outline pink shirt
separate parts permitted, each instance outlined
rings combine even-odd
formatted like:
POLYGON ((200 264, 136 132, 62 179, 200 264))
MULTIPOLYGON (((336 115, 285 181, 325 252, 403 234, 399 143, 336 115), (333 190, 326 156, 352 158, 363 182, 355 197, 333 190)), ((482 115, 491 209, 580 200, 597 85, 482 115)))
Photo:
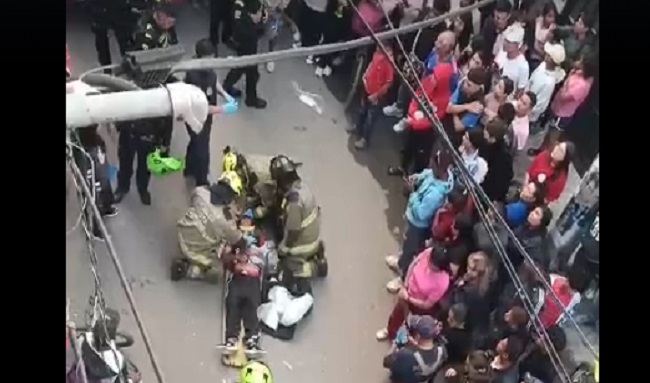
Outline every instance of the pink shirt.
POLYGON ((523 117, 515 117, 512 123, 513 130, 516 142, 517 150, 522 150, 525 148, 529 134, 529 128, 530 124, 528 115, 523 117))
POLYGON ((426 302, 427 306, 432 306, 442 298, 448 289, 450 282, 450 277, 448 273, 443 271, 432 271, 429 265, 432 248, 428 248, 420 253, 413 262, 409 269, 406 280, 407 292, 412 297, 426 302))
POLYGON ((553 114, 558 117, 572 117, 580 105, 582 104, 589 94, 594 79, 585 79, 581 74, 573 73, 567 77, 563 86, 554 98, 552 105, 553 114))

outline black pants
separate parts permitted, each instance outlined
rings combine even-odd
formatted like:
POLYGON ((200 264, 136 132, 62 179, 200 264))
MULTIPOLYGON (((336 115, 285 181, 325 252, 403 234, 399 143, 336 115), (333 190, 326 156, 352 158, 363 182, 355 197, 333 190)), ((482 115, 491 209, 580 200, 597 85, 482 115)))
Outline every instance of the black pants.
POLYGON ((234 0, 211 0, 210 7, 210 24, 209 28, 210 32, 210 39, 215 48, 218 46, 219 42, 220 33, 221 31, 221 42, 225 43, 229 42, 232 36, 232 24, 234 15, 233 12, 234 0))
POLYGON ((299 23, 299 27, 301 35, 301 43, 303 47, 309 47, 318 45, 323 35, 323 31, 326 20, 326 14, 323 12, 318 12, 310 8, 303 2, 300 9, 299 23))
POLYGON ((239 275, 234 275, 228 286, 228 291, 226 299, 226 339, 234 338, 238 338, 241 330, 241 322, 243 322, 246 339, 259 333, 259 325, 257 315, 257 309, 261 302, 260 280, 257 278, 252 278, 239 275))
MULTIPOLYGON (((258 99, 257 91, 256 87, 260 77, 257 64, 252 66, 233 68, 227 74, 222 84, 224 89, 228 92, 240 79, 244 74, 246 77, 246 87, 245 91, 247 100, 253 101, 258 99)), ((238 56, 243 55, 238 52, 238 56)))
MULTIPOLYGON (((327 13, 323 17, 323 25, 322 29, 323 39, 323 44, 329 44, 344 41, 346 37, 347 26, 335 14, 327 13)), ((316 60, 319 67, 324 68, 327 66, 332 67, 332 60, 341 53, 337 52, 327 54, 318 56, 316 60)))
POLYGON ((131 180, 133 173, 133 161, 137 155, 136 176, 136 185, 139 193, 147 192, 150 178, 150 173, 147 167, 146 158, 156 147, 155 143, 151 141, 125 129, 120 132, 118 144, 118 156, 119 164, 117 189, 124 193, 129 192, 131 180))
POLYGON ((187 148, 186 154, 185 175, 192 176, 195 178, 196 186, 205 186, 209 185, 208 179, 209 169, 211 121, 208 122, 199 133, 195 133, 193 130, 186 126, 187 132, 190 138, 187 148))
MULTIPOLYGON (((96 25, 92 27, 92 31, 95 37, 95 46, 98 56, 98 60, 101 66, 112 65, 112 60, 110 51, 109 32, 109 28, 96 25)), ((114 29, 114 31, 118 44, 121 56, 123 56, 129 44, 131 34, 129 30, 121 29, 114 29)), ((110 70, 104 71, 110 73, 110 70)))
POLYGON ((414 130, 410 128, 406 129, 404 147, 401 153, 401 161, 400 166, 406 174, 411 174, 418 173, 428 167, 429 161, 431 155, 435 137, 434 129, 418 130, 414 130))

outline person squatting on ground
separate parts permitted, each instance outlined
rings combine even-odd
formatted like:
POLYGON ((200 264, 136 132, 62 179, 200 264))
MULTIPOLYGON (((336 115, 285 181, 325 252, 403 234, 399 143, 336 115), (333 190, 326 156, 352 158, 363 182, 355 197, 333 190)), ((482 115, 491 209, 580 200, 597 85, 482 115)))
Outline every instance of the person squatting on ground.
POLYGON ((235 350, 241 330, 242 323, 244 330, 244 344, 247 350, 256 351, 260 350, 259 339, 259 321, 257 315, 257 309, 261 302, 261 282, 264 260, 261 254, 250 248, 243 248, 232 251, 228 251, 221 257, 225 266, 231 273, 230 278, 227 282, 226 303, 226 330, 224 347, 231 352, 235 350))
POLYGON ((374 53, 371 61, 363 77, 364 91, 362 95, 361 104, 354 129, 357 139, 354 145, 356 149, 364 149, 369 145, 374 127, 375 123, 375 118, 379 112, 383 99, 388 92, 393 82, 394 76, 394 69, 391 63, 393 56, 393 45, 385 45, 386 53, 382 50, 378 48, 374 53))
MULTIPOLYGON (((265 32, 268 39, 268 52, 272 52, 275 51, 276 43, 284 25, 288 25, 291 29, 294 45, 295 46, 300 43, 300 33, 296 24, 287 14, 287 9, 291 0, 264 0, 263 5, 266 13, 265 32)), ((265 64, 267 72, 272 73, 275 68, 275 63, 271 61, 265 64)))
POLYGON ((179 280, 186 277, 193 279, 199 279, 205 277, 213 268, 213 260, 218 247, 224 243, 234 249, 245 248, 246 242, 237 226, 237 221, 243 211, 243 185, 235 172, 224 172, 218 182, 209 186, 201 186, 194 189, 190 198, 190 206, 182 218, 177 221, 177 233, 179 246, 183 257, 172 262, 171 273, 172 280, 179 280))
MULTIPOLYGON (((234 19, 233 24, 233 45, 238 56, 252 55, 257 53, 258 41, 259 36, 263 33, 263 9, 259 0, 236 0, 235 2, 233 15, 234 19)), ((241 97, 241 91, 233 86, 241 79, 244 74, 246 77, 246 99, 245 104, 250 107, 262 109, 268 105, 266 101, 258 97, 257 90, 257 86, 259 79, 258 65, 250 65, 252 66, 234 68, 229 71, 223 82, 223 87, 227 93, 236 98, 241 97)))
MULTIPOLYGON (((118 214, 118 208, 114 206, 114 197, 110 181, 110 177, 109 164, 106 157, 106 146, 104 141, 98 133, 98 125, 79 128, 73 134, 73 142, 84 150, 83 151, 76 147, 72 147, 73 157, 82 174, 85 176, 85 181, 90 190, 94 189, 96 197, 95 202, 102 217, 112 217, 118 214)), ((100 240, 104 239, 96 219, 87 209, 84 209, 84 217, 94 239, 100 240)))
MULTIPOLYGON (((133 162, 137 155, 136 184, 141 201, 145 205, 151 205, 151 196, 148 190, 150 175, 147 165, 147 156, 157 148, 161 148, 163 155, 168 154, 172 135, 173 121, 172 117, 162 117, 117 123, 116 127, 119 133, 118 150, 119 168, 117 189, 115 193, 115 202, 119 203, 129 191, 133 172, 133 162)), ((163 48, 178 44, 175 27, 176 8, 166 3, 157 4, 152 14, 145 14, 140 22, 140 28, 134 36, 134 50, 147 50, 163 48)))
MULTIPOLYGON (((184 82, 198 87, 205 93, 209 105, 207 118, 200 132, 196 133, 187 124, 186 127, 189 138, 186 154, 186 160, 184 172, 185 177, 191 176, 195 178, 196 186, 204 186, 209 184, 208 179, 210 155, 210 136, 214 114, 229 114, 234 113, 237 109, 237 105, 233 97, 227 94, 218 81, 216 71, 209 69, 203 70, 187 71, 184 82), (217 96, 218 94, 225 98, 227 103, 223 105, 217 105, 217 96)), ((215 49, 209 39, 202 39, 197 42, 195 48, 196 57, 201 58, 212 57, 215 53, 215 49)))
POLYGON ((310 281, 317 273, 319 253, 323 251, 320 236, 320 208, 312 191, 297 173, 298 164, 285 156, 279 155, 272 159, 270 165, 270 171, 272 178, 277 184, 277 195, 282 198, 281 208, 283 235, 278 247, 278 251, 282 272, 282 281, 293 295, 299 296, 311 292, 311 285, 310 281))

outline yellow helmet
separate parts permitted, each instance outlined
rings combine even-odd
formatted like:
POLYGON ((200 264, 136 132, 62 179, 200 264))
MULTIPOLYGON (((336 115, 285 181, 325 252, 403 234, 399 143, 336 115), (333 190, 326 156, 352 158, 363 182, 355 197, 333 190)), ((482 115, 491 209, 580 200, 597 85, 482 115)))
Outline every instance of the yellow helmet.
POLYGON ((241 196, 243 189, 243 184, 241 179, 238 174, 234 171, 224 171, 218 181, 223 182, 230 186, 230 187, 236 195, 241 196))

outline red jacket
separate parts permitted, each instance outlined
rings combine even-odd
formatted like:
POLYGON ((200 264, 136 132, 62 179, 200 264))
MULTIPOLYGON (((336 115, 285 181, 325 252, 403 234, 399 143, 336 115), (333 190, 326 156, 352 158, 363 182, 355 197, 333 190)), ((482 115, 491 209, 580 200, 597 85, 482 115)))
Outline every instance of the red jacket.
POLYGON ((471 198, 468 198, 467 205, 460 211, 455 210, 448 202, 440 209, 435 214, 432 224, 432 239, 437 242, 445 245, 454 243, 457 238, 459 233, 455 226, 457 217, 461 214, 471 212, 473 207, 473 203, 471 198))
MULTIPOLYGON (((427 95, 436 109, 434 114, 441 120, 446 116, 446 109, 452 94, 451 89, 451 82, 454 75, 454 68, 452 64, 448 63, 439 63, 434 69, 431 75, 425 77, 422 81, 422 86, 427 95)), ((409 105, 408 116, 408 124, 414 130, 426 130, 432 128, 430 120, 425 116, 421 119, 415 119, 415 112, 421 109, 418 101, 414 98, 409 105)), ((417 95, 422 97, 422 90, 418 88, 417 95)), ((423 101, 427 100, 423 98, 423 101)))
POLYGON ((546 201, 551 202, 557 200, 562 193, 566 185, 568 177, 567 171, 554 168, 551 164, 550 150, 545 150, 537 155, 531 164, 527 172, 529 176, 529 181, 537 181, 540 174, 544 174, 546 178, 544 182, 546 189, 546 201))
POLYGON ((367 95, 374 95, 385 87, 385 90, 380 94, 376 95, 382 97, 388 90, 394 78, 394 69, 389 60, 380 49, 377 49, 374 54, 370 63, 365 73, 363 78, 365 90, 367 95))
POLYGON ((551 292, 546 293, 545 301, 542 309, 539 315, 539 317, 545 329, 555 326, 563 313, 563 309, 571 310, 570 304, 573 300, 576 293, 572 291, 565 277, 557 277, 552 283, 552 289, 559 299, 563 307, 560 307, 553 298, 551 292))

